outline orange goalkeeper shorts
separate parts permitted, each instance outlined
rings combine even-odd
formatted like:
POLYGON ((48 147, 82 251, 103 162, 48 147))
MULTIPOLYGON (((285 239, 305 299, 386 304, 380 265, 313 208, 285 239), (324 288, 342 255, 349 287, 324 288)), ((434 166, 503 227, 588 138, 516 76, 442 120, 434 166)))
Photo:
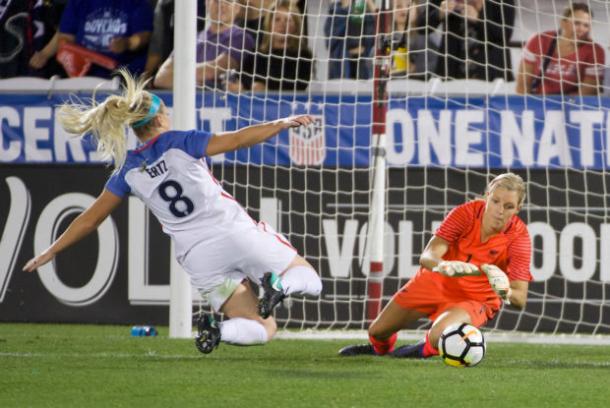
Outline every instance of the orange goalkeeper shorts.
POLYGON ((416 275, 393 296, 393 302, 406 309, 414 309, 426 315, 433 321, 446 310, 457 307, 465 310, 471 316, 471 324, 477 327, 483 326, 488 320, 492 319, 501 307, 501 300, 496 296, 491 296, 487 293, 479 295, 465 292, 464 288, 460 286, 459 278, 452 278, 421 268, 416 275))

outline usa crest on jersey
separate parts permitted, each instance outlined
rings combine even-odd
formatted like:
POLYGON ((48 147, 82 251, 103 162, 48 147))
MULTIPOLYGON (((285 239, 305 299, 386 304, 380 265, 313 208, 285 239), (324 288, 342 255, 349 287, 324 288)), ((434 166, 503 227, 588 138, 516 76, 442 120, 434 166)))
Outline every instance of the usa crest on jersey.
POLYGON ((316 115, 313 124, 309 126, 302 126, 290 129, 290 157, 293 164, 300 165, 321 165, 324 161, 326 157, 326 144, 324 130, 324 119, 322 115, 316 115))

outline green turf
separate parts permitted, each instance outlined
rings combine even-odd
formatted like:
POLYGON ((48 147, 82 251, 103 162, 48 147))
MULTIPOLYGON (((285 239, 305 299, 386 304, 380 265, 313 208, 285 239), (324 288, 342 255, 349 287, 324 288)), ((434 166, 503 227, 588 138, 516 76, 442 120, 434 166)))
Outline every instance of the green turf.
POLYGON ((485 360, 476 368, 460 369, 445 366, 438 358, 419 361, 373 357, 339 358, 335 352, 350 341, 311 341, 277 340, 265 346, 247 347, 222 346, 206 357, 195 350, 192 340, 168 340, 166 327, 158 338, 131 338, 128 327, 109 326, 0 324, 0 407, 53 406, 59 407, 124 406, 276 407, 452 407, 536 407, 610 407, 610 348, 605 346, 560 346, 489 344, 485 360))

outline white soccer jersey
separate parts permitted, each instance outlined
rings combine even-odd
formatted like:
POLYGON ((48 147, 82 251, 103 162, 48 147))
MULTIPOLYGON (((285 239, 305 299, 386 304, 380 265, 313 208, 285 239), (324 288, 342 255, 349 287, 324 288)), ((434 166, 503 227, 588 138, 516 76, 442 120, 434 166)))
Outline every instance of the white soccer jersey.
POLYGON ((251 228, 256 224, 245 211, 221 186, 211 173, 204 159, 205 154, 211 134, 207 132, 194 131, 169 131, 161 134, 137 149, 128 151, 124 166, 107 181, 106 189, 122 198, 130 193, 138 196, 159 220, 164 230, 174 241, 177 259, 181 261, 184 254, 196 244, 205 243, 211 244, 241 229, 251 228))

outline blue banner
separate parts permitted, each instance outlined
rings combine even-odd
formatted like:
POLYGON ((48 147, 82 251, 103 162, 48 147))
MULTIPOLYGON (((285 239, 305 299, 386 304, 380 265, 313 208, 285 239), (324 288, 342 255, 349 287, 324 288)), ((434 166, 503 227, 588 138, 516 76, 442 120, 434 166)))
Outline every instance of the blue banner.
MULTIPOLYGON (((391 167, 430 166, 469 168, 555 168, 606 169, 610 160, 609 138, 610 120, 610 98, 542 98, 514 96, 445 98, 428 96, 390 99, 386 118, 387 162, 391 167)), ((203 94, 198 101, 197 127, 216 133, 296 114, 308 113, 316 118, 315 124, 309 128, 286 131, 261 145, 213 158, 217 161, 288 166, 295 165, 334 167, 365 167, 370 165, 372 108, 370 96, 305 95, 285 97, 278 96, 203 94)), ((100 162, 91 140, 74 138, 64 132, 57 120, 57 106, 70 99, 70 94, 0 94, 0 163, 11 164, 91 164, 100 162)), ((168 106, 172 105, 171 94, 160 93, 168 106)), ((127 137, 130 148, 138 144, 132 133, 127 137)), ((86 101, 90 95, 78 95, 86 101)), ((107 95, 98 95, 100 102, 107 95)))

